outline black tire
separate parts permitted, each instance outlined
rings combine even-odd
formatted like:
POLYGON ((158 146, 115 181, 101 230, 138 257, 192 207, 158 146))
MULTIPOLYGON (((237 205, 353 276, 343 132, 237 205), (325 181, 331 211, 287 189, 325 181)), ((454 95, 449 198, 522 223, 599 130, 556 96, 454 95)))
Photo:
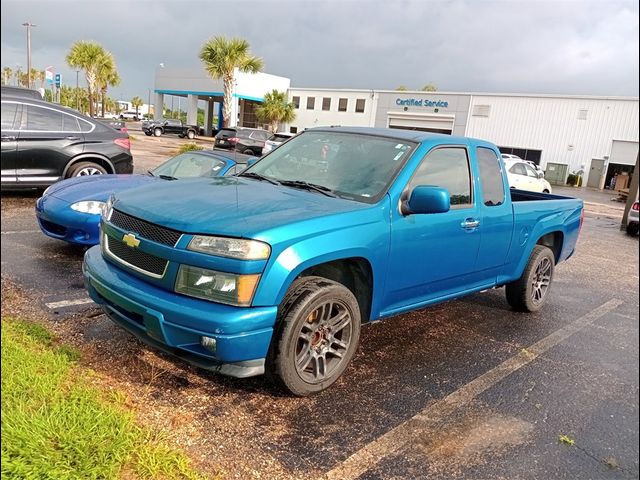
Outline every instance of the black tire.
POLYGON ((640 224, 638 223, 632 222, 627 224, 626 230, 627 234, 633 236, 637 236, 639 233, 640 228, 640 224))
POLYGON ((194 130, 188 130, 187 133, 187 138, 190 139, 194 139, 196 135, 194 130))
POLYGON ((163 132, 161 128, 157 127, 158 128, 155 128, 153 132, 154 136, 159 137, 161 136, 163 132))
POLYGON ((68 170, 67 174, 67 178, 79 176, 88 176, 93 175, 108 174, 107 170, 102 166, 96 163, 92 162, 80 162, 75 164, 68 170))
POLYGON ((266 363, 266 373, 276 384, 297 396, 305 396, 320 392, 330 386, 341 376, 357 349, 360 334, 361 318, 358 302, 350 290, 341 284, 321 277, 303 277, 293 283, 280 305, 278 318, 266 363))
POLYGON ((517 280, 506 285, 506 297, 509 304, 515 311, 532 312, 537 311, 544 305, 552 284, 555 265, 555 258, 553 252, 547 247, 540 245, 536 245, 533 250, 526 267, 521 277, 517 280))
POLYGON ((248 148, 242 151, 243 154, 251 155, 254 155, 254 153, 252 149, 248 148))
POLYGON ((178 134, 179 138, 184 138, 185 137, 184 134, 178 134))
POLYGON ((145 132, 146 137, 147 136, 151 136, 153 134, 150 132, 145 132))
POLYGON ((545 189, 544 188, 543 193, 548 194, 550 193, 549 190, 545 189))

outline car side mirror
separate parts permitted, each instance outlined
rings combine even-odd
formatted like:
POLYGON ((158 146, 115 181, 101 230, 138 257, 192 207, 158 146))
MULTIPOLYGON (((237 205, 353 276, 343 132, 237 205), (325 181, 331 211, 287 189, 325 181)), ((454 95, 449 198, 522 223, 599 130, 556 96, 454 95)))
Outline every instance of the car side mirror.
POLYGON ((538 177, 539 179, 543 179, 544 177, 544 172, 538 172, 538 177))
POLYGON ((401 202, 401 212, 403 215, 418 214, 427 214, 444 213, 450 211, 450 195, 448 190, 442 187, 418 185, 409 194, 407 199, 401 202))

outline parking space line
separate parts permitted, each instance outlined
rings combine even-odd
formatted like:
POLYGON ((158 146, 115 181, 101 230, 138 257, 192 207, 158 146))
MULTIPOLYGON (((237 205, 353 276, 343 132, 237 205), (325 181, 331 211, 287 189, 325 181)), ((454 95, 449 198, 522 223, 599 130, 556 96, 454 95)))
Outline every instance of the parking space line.
POLYGON ((428 406, 413 417, 394 428, 362 448, 325 474, 326 480, 346 480, 358 478, 385 458, 409 445, 417 435, 428 433, 456 410, 467 405, 478 396, 524 366, 530 363, 553 347, 592 324, 599 319, 625 302, 614 298, 547 336, 476 378, 442 399, 428 406))
POLYGON ((44 304, 50 309, 54 309, 66 307, 73 306, 88 304, 94 301, 89 298, 82 298, 84 299, 69 300, 65 300, 56 302, 46 303, 44 304))
POLYGON ((11 230, 7 231, 2 231, 0 232, 2 235, 9 234, 19 234, 34 233, 38 233, 41 231, 39 230, 11 230))

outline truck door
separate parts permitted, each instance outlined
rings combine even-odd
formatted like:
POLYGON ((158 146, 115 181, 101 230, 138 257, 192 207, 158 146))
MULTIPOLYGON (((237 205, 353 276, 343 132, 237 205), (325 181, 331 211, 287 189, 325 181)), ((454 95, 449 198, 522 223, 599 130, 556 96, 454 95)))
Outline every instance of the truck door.
POLYGON ((507 181, 497 152, 490 148, 484 147, 477 147, 474 151, 479 173, 482 215, 481 240, 476 269, 480 279, 490 283, 494 283, 505 262, 512 238, 514 222, 513 210, 509 198, 510 194, 505 187, 507 181))
POLYGON ((416 304, 471 288, 476 282, 475 268, 480 242, 480 213, 474 190, 468 151, 465 146, 446 146, 433 149, 424 157, 405 189, 407 195, 417 185, 439 186, 447 189, 451 196, 451 208, 449 212, 434 214, 411 214, 403 217, 398 208, 392 208, 391 242, 389 268, 385 289, 385 311, 391 313, 416 304))

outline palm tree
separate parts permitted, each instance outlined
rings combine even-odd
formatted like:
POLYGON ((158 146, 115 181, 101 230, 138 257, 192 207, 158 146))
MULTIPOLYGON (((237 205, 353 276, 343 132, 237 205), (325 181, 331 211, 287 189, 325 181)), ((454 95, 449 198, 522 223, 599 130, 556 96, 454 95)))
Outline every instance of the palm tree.
POLYGON ((135 109, 136 113, 136 117, 140 118, 139 117, 138 113, 139 107, 143 105, 143 101, 140 97, 136 96, 131 99, 131 104, 135 109))
POLYGON ((429 92, 433 92, 437 91, 437 86, 431 83, 429 83, 424 86, 423 86, 421 90, 424 91, 429 92))
POLYGON ((19 86, 23 85, 23 81, 25 76, 20 66, 17 66, 15 71, 14 69, 13 73, 15 78, 15 86, 19 86))
POLYGON ((256 73, 262 70, 264 62, 261 58, 251 55, 249 43, 245 39, 234 38, 228 39, 223 36, 216 36, 203 44, 199 57, 204 64, 206 70, 212 78, 217 79, 222 78, 224 95, 223 111, 224 127, 230 126, 233 88, 234 84, 234 72, 236 68, 243 73, 256 73))
POLYGON ((4 67, 2 71, 2 80, 4 85, 9 85, 10 80, 13 76, 13 70, 9 67, 4 67))
POLYGON ((94 116, 95 111, 94 107, 95 95, 99 86, 98 81, 98 70, 104 59, 107 53, 101 45, 95 42, 78 41, 72 45, 71 49, 66 58, 66 62, 70 67, 84 70, 87 83, 87 88, 89 100, 89 115, 94 116))
POLYGON ((406 86, 405 85, 401 85, 396 88, 396 91, 406 91, 408 90, 406 86))
POLYGON ((270 124, 270 129, 274 134, 277 130, 278 124, 282 122, 287 123, 292 122, 295 118, 295 104, 291 102, 287 102, 287 97, 286 93, 275 90, 265 94, 263 103, 256 110, 257 117, 262 122, 270 124))
POLYGON ((40 83, 40 87, 43 87, 43 83, 45 78, 45 72, 34 68, 32 68, 31 71, 31 79, 33 83, 34 88, 38 82, 40 83))
POLYGON ((105 105, 107 94, 107 90, 109 86, 117 86, 120 82, 120 78, 116 68, 115 60, 112 54, 108 52, 105 52, 97 68, 97 82, 100 88, 101 100, 101 113, 104 118, 105 112, 105 105))

